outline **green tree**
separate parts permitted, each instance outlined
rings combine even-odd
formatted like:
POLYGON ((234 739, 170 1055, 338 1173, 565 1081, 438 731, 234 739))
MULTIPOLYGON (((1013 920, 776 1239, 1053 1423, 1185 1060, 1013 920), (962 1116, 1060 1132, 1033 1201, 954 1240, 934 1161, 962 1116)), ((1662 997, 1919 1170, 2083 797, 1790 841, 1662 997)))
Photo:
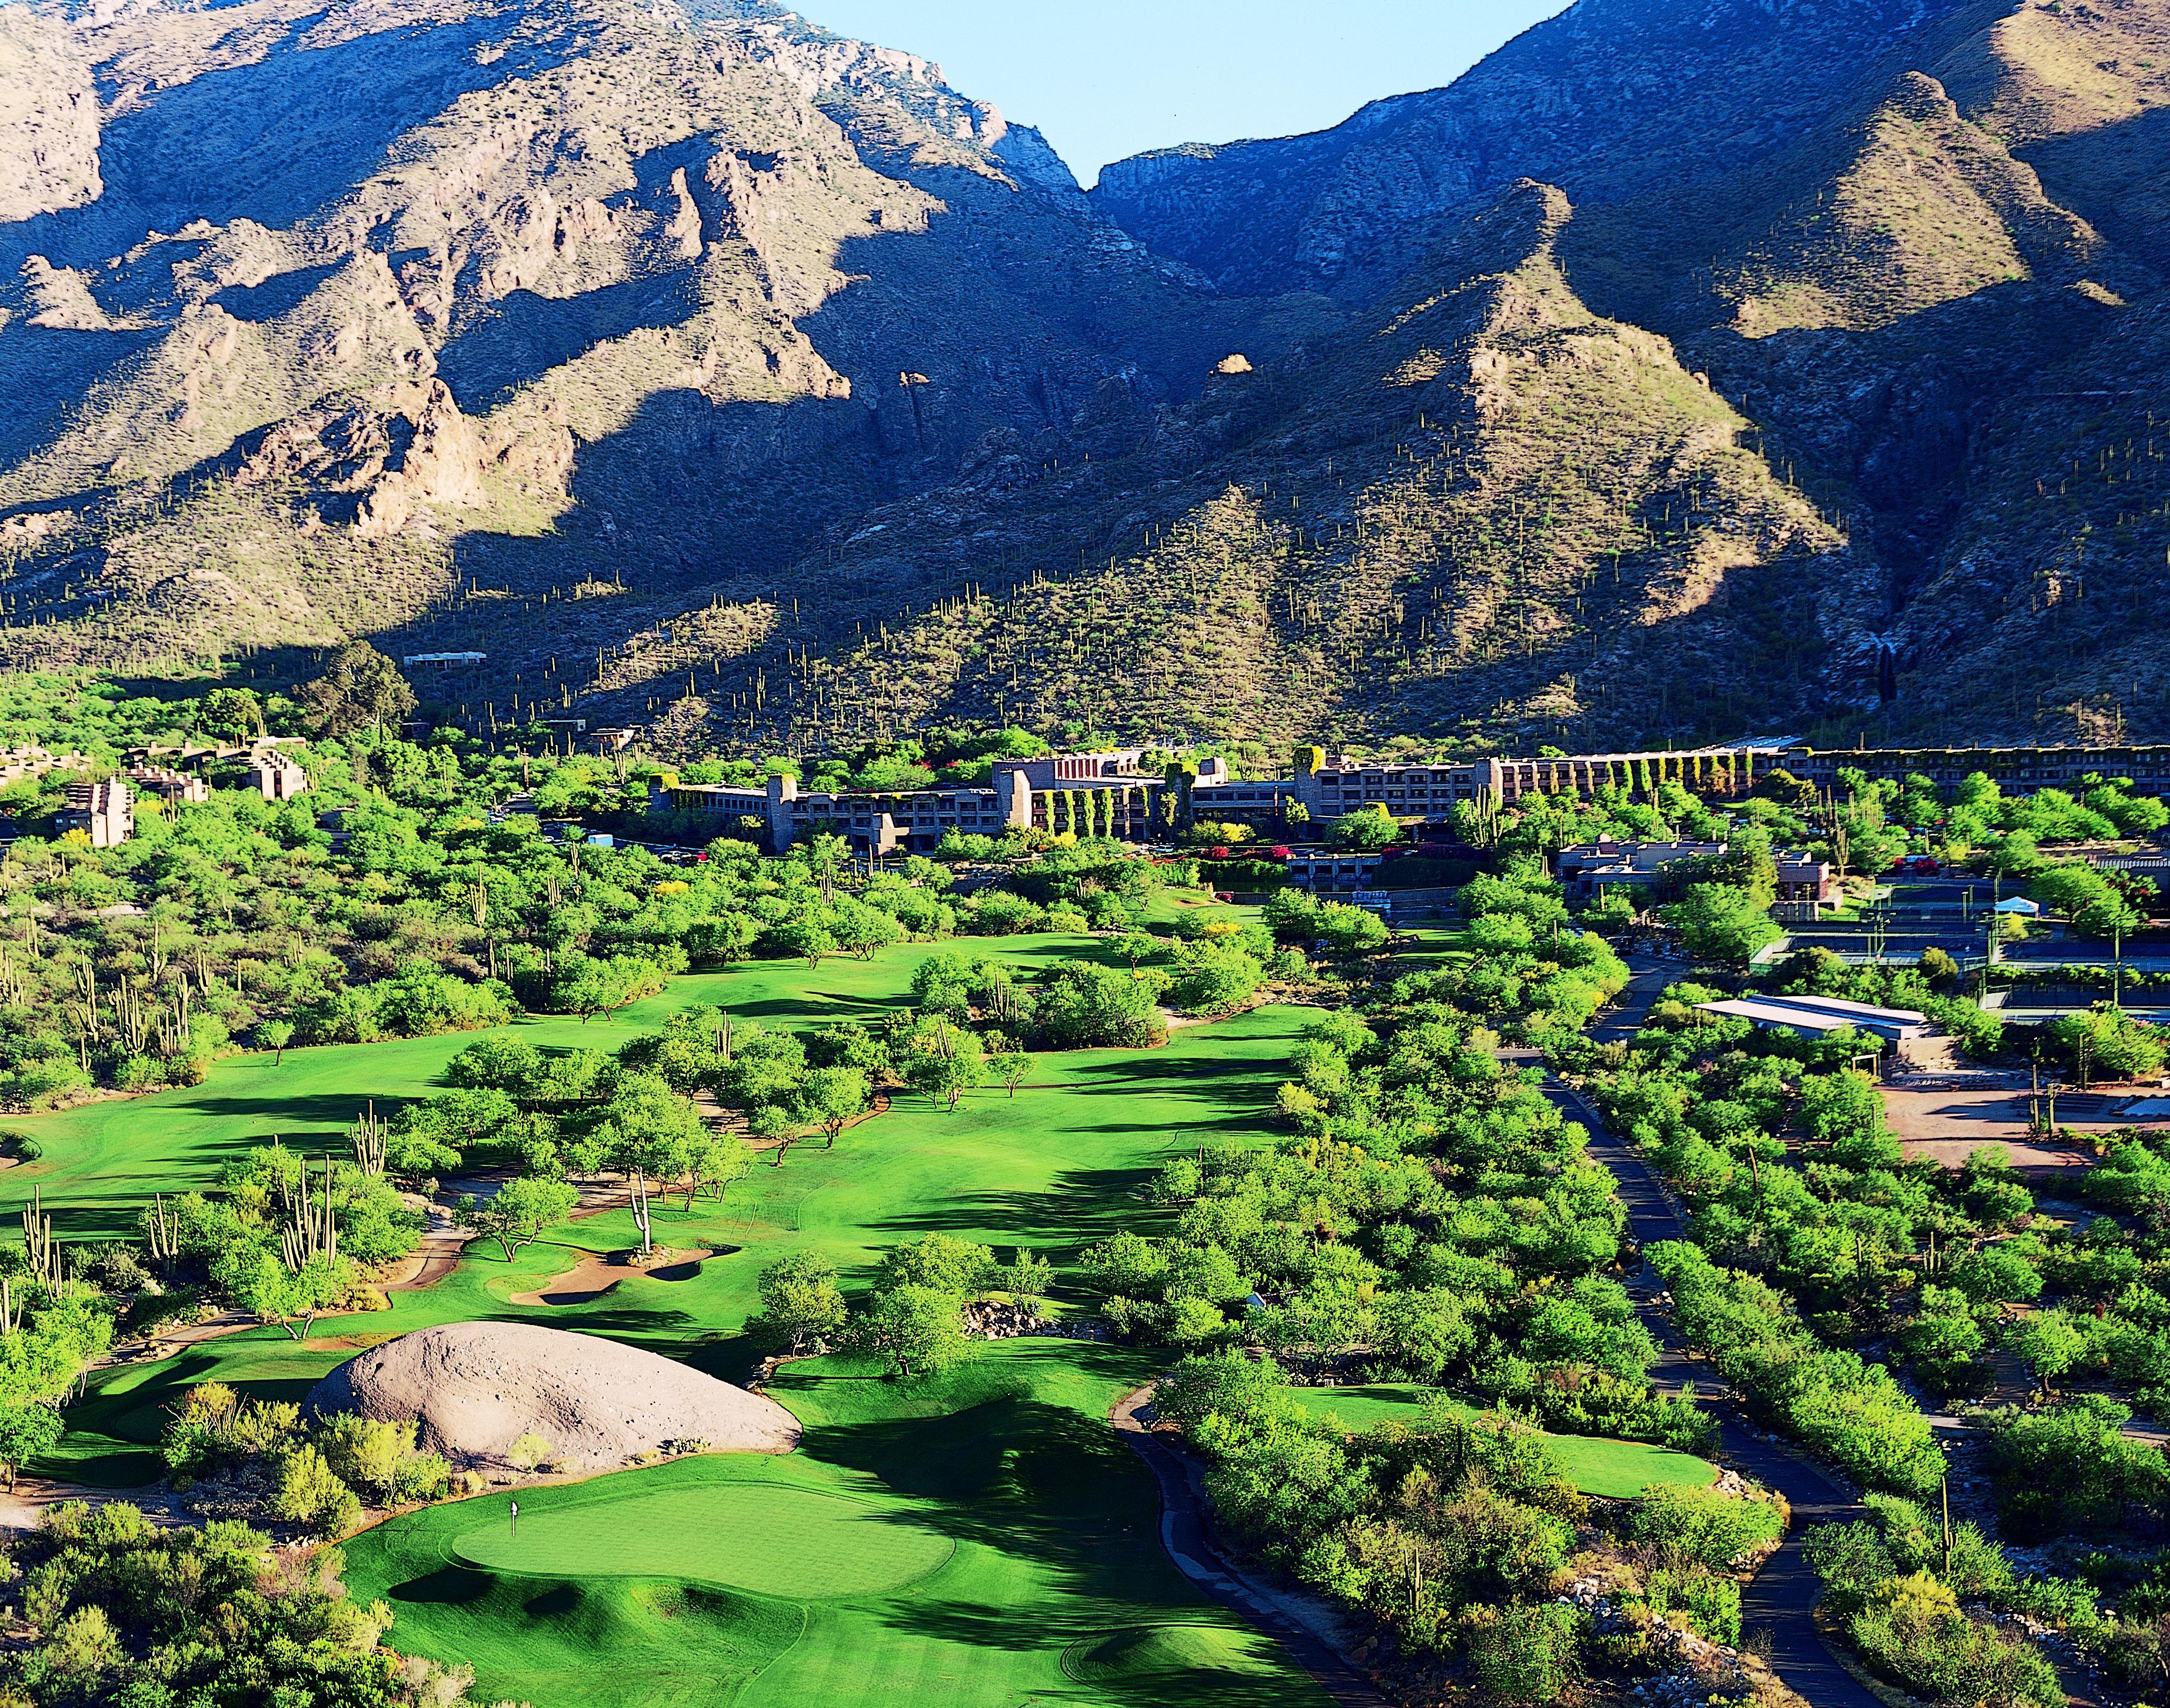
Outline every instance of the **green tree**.
POLYGON ((223 686, 212 689, 198 702, 195 720, 198 729, 224 742, 238 745, 265 734, 263 703, 254 691, 246 688, 223 686))
POLYGON ((364 641, 352 640, 336 650, 323 675, 297 686, 293 697, 319 734, 337 737, 368 726, 391 727, 395 733, 417 705, 415 696, 391 660, 364 641))
POLYGON ((259 1022, 255 1029, 256 1035, 259 1046, 274 1049, 275 1067, 283 1064, 283 1051, 291 1040, 295 1029, 291 1022, 282 1019, 272 1019, 259 1022))
POLYGON ((1008 1095, 1013 1098, 1017 1090, 1031 1076, 1036 1065, 1035 1059, 1030 1054, 1019 1049, 1008 1049, 996 1053, 987 1059, 988 1071, 996 1081, 1005 1086, 1008 1095))
POLYGON ((864 1112, 868 1105, 869 1088, 865 1074, 850 1067, 827 1067, 811 1070, 800 1085, 794 1113, 801 1121, 820 1129, 827 1136, 828 1146, 831 1149, 842 1131, 853 1119, 864 1112))
POLYGON ((984 1082, 987 1074, 984 1047, 977 1035, 938 1018, 933 1026, 915 1033, 911 1040, 903 1071, 908 1086, 954 1112, 968 1092, 984 1082))
POLYGON ((1371 851, 1388 846, 1398 840, 1402 828, 1383 805, 1371 803, 1347 812, 1333 823, 1328 839, 1335 848, 1371 851))
POLYGON ((565 1181, 526 1175, 508 1182, 487 1199, 463 1193, 455 1207, 454 1216, 457 1225, 498 1241, 509 1264, 519 1249, 538 1240, 549 1228, 569 1217, 578 1204, 578 1191, 565 1181))
POLYGON ((859 1328, 861 1343, 880 1358, 890 1374, 906 1378, 937 1376, 970 1356, 971 1346, 963 1332, 958 1296, 927 1286, 906 1284, 879 1293, 859 1328))
POLYGON ((1751 893, 1729 884, 1698 883, 1690 885, 1683 899, 1663 910, 1667 921, 1681 930, 1686 947, 1697 958, 1718 965, 1746 967, 1756 953, 1782 936, 1780 929, 1751 893))
POLYGON ((730 1184, 747 1176, 754 1164, 752 1152, 736 1134, 705 1133, 692 1149, 685 1177, 686 1207, 690 1212, 698 1193, 705 1189, 720 1204, 730 1184))
POLYGON ((786 1348, 795 1355, 812 1347, 817 1353, 826 1349, 826 1342, 842 1332, 847 1323, 847 1306, 837 1285, 835 1266, 819 1252, 799 1252, 767 1265, 759 1277, 760 1312, 747 1326, 758 1343, 786 1348))
POLYGON ((804 915, 777 927, 772 935, 778 945, 791 955, 805 958, 810 969, 817 969, 824 958, 839 951, 838 939, 820 919, 804 915))
POLYGON ((0 1467, 4 1467, 8 1491, 13 1492, 18 1475, 26 1465, 51 1450, 58 1443, 65 1427, 58 1409, 52 1405, 30 1401, 0 1405, 0 1467))
POLYGON ((336 1474, 316 1447, 303 1445, 286 1458, 271 1506, 275 1516, 323 1536, 339 1536, 359 1523, 361 1505, 354 1492, 336 1474))
POLYGON ((1326 902, 1319 905, 1315 923, 1317 937, 1324 941, 1332 953, 1345 956, 1374 953, 1386 947, 1391 934, 1384 921, 1371 910, 1344 903, 1326 902))
POLYGON ((1012 1261, 1001 1274, 1000 1285, 1022 1309, 1036 1316, 1040 1316, 1052 1284, 1052 1267, 1047 1259, 1025 1247, 1018 1247, 1012 1250, 1012 1261))
POLYGON ((2015 1321, 2006 1330, 2006 1342, 2027 1362, 2044 1395, 2053 1392, 2055 1383, 2071 1370, 2087 1354, 2087 1339, 2071 1315, 2060 1308, 2033 1312, 2015 1321))

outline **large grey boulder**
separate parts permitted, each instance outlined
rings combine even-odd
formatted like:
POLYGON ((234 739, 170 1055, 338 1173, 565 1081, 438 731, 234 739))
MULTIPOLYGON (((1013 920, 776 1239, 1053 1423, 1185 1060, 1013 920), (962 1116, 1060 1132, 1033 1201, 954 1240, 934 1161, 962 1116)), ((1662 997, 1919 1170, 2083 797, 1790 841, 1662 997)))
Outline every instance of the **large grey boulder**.
POLYGON ((466 1322, 418 1330, 365 1352, 323 1377, 309 1395, 307 1409, 315 1416, 351 1412, 382 1420, 419 1419, 420 1443, 460 1465, 502 1460, 516 1438, 530 1431, 547 1438, 557 1459, 575 1458, 587 1469, 607 1469, 674 1442, 700 1440, 711 1449, 783 1453, 799 1445, 801 1428, 789 1412, 769 1401, 655 1353, 596 1337, 522 1323, 466 1322))

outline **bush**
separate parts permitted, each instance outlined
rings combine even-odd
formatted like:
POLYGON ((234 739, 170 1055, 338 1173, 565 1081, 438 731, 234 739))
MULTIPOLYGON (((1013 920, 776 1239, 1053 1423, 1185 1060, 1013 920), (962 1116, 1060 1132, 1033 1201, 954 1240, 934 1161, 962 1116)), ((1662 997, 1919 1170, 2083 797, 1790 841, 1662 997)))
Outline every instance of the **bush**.
POLYGON ((1713 1489, 1682 1485, 1652 1485, 1629 1513, 1627 1529, 1630 1539, 1672 1561, 1692 1561, 1718 1571, 1727 1571, 1761 1544, 1777 1541, 1783 1535, 1784 1520, 1778 1508, 1771 1503, 1727 1495, 1713 1489))
POLYGON ((1643 1600, 1651 1611, 1677 1623, 1685 1622, 1709 1641, 1729 1647, 1739 1646, 1741 1632, 1740 1584, 1697 1564, 1681 1568, 1660 1567, 1649 1572, 1643 1600))
POLYGON ((351 1529, 361 1519, 361 1503, 352 1490, 338 1476, 323 1454, 312 1446, 302 1446, 286 1456, 281 1468, 278 1489, 272 1500, 272 1509, 277 1517, 322 1536, 334 1537, 351 1529))
POLYGON ((1853 1616, 1847 1629, 1873 1671, 1914 1694, 1936 1702, 2011 1704, 2011 1708, 2061 1708, 2066 1700, 2050 1661, 2032 1645, 1990 1625, 1977 1624, 1958 1611, 1948 1590, 1925 1572, 1892 1581, 1880 1601, 1853 1616))
POLYGON ((1006 936, 1043 930, 1048 923, 1045 910, 1022 895, 1002 890, 986 890, 981 893, 966 904, 960 922, 961 929, 973 935, 1006 936))
POLYGON ((2158 1448, 2125 1437, 2120 1428, 2130 1409, 2100 1396, 2079 1396, 2045 1412, 2015 1414, 1996 1432, 1988 1454, 2002 1520, 2014 1539, 2030 1541, 2062 1532, 2083 1534, 2130 1523, 2153 1524, 2170 1506, 2170 1468, 2158 1448))
POLYGON ((1468 1609, 1464 1620, 1472 1670, 1487 1695, 1502 1703, 1551 1704, 1560 1700, 1577 1671, 1578 1653, 1584 1630, 1584 1617, 1573 1608, 1553 1603, 1536 1605, 1478 1606, 1468 1609))

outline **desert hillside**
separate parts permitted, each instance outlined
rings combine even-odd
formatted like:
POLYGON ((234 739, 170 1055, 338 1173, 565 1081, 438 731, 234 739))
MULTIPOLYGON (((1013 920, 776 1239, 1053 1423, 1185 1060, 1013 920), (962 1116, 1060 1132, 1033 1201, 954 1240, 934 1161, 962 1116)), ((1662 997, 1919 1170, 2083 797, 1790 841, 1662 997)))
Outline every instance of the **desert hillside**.
POLYGON ((2162 677, 2151 608, 2170 536, 2159 480, 2170 7, 1858 0, 1820 8, 1584 0, 1440 91, 1385 99, 1319 136, 1165 152, 1111 167, 1088 198, 1044 141, 911 56, 841 39, 772 6, 249 1, 215 10, 0 8, 0 665, 188 671, 222 659, 275 681, 357 632, 394 652, 485 652, 429 689, 472 721, 545 712, 655 723, 667 745, 850 740, 933 719, 996 717, 1156 735, 1604 743, 1762 730, 2030 737, 2156 725, 2162 677))

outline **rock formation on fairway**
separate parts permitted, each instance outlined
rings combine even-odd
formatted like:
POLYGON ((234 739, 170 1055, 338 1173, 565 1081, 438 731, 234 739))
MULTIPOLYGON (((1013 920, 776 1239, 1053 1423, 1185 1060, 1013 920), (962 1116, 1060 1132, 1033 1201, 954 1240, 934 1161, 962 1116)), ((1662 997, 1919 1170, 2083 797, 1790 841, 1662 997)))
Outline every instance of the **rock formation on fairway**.
POLYGON ((778 1404, 651 1353, 592 1336, 520 1323, 467 1322, 421 1329, 366 1351, 324 1377, 310 1393, 308 1408, 314 1414, 354 1412, 377 1419, 420 1419, 421 1443, 460 1465, 503 1460, 516 1438, 531 1432, 545 1438, 557 1460, 577 1459, 585 1469, 607 1469, 672 1442, 701 1441, 711 1449, 786 1452, 799 1443, 799 1424, 778 1404))

